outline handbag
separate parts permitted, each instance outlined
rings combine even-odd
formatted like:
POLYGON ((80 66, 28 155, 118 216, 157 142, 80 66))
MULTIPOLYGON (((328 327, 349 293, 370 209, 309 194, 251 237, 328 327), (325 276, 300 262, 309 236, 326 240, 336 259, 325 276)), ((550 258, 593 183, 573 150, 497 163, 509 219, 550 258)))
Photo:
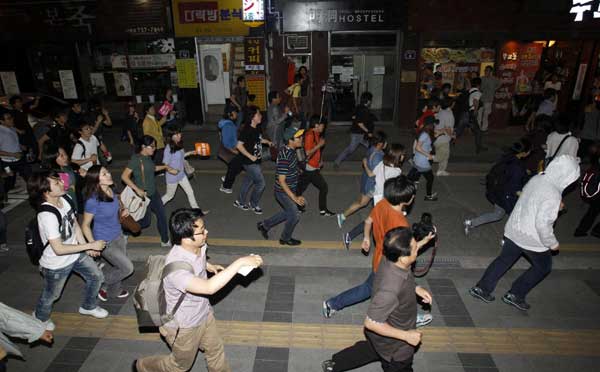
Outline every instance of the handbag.
POLYGON ((122 205, 119 211, 119 221, 123 229, 123 230, 128 231, 134 234, 138 234, 141 230, 141 226, 140 225, 130 214, 124 217, 122 212, 126 209, 122 205))
MULTIPOLYGON (((130 186, 126 186, 120 196, 120 200, 124 208, 127 208, 131 217, 136 221, 140 220, 145 216, 147 208, 150 203, 150 198, 143 198, 136 194, 134 190, 130 186)), ((144 166, 141 158, 140 160, 140 166, 142 177, 142 181, 145 186, 144 166)))

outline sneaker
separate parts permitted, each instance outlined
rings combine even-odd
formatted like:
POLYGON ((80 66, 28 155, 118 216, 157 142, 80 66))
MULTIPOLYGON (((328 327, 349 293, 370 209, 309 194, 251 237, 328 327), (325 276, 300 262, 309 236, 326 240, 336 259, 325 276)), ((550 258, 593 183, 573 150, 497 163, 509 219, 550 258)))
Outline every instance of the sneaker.
POLYGON ((222 185, 219 189, 219 191, 220 191, 227 194, 232 194, 232 189, 224 188, 222 185))
POLYGON ((117 296, 117 298, 127 298, 130 294, 127 290, 123 289, 122 289, 120 293, 117 296))
POLYGON ((337 311, 333 309, 332 309, 328 303, 328 301, 323 301, 322 306, 322 313, 325 318, 331 318, 331 316, 337 311))
POLYGON ((436 176, 449 176, 450 174, 449 172, 445 171, 437 171, 436 174, 436 176))
POLYGON ((6 243, 2 243, 1 245, 0 243, 0 251, 1 253, 5 253, 9 251, 9 249, 6 243))
POLYGON ((327 360, 322 362, 322 368, 323 372, 330 372, 334 371, 335 362, 334 362, 331 360, 327 360))
POLYGON ((55 325, 51 319, 49 319, 46 321, 42 321, 37 318, 34 311, 33 313, 32 311, 32 316, 37 319, 44 324, 46 330, 51 332, 55 330, 55 325))
POLYGON ((108 296, 107 292, 104 289, 100 289, 98 293, 98 297, 101 301, 105 302, 108 300, 108 296))
POLYGON ((288 241, 280 239, 279 241, 280 245, 282 245, 297 246, 301 244, 301 241, 293 238, 290 238, 288 241))
POLYGON ((161 247, 165 248, 166 247, 171 247, 172 245, 171 241, 169 240, 166 242, 162 242, 160 243, 161 247))
POLYGON ((349 250, 351 245, 352 240, 349 233, 344 233, 342 237, 342 239, 344 246, 346 250, 349 250))
POLYGON ((496 299, 493 295, 485 293, 480 287, 476 286, 474 286, 469 290, 469 294, 474 297, 479 299, 487 303, 493 302, 496 299))
POLYGON ((201 212, 202 216, 205 216, 209 214, 210 212, 210 210, 205 210, 201 209, 201 212))
POLYGON ((263 210, 258 206, 256 206, 252 208, 252 211, 257 215, 261 215, 263 214, 263 210))
POLYGON ((320 211, 320 215, 323 216, 328 217, 336 215, 334 212, 330 211, 327 209, 320 211))
POLYGON ((221 179, 222 182, 224 182, 226 178, 225 176, 222 176, 221 179))
POLYGON ((245 211, 249 210, 249 207, 240 203, 238 200, 236 200, 233 202, 233 206, 240 209, 245 211))
POLYGON ((513 294, 509 292, 508 292, 502 297, 502 301, 507 304, 511 305, 522 311, 526 311, 530 309, 530 304, 526 303, 524 299, 520 299, 516 296, 513 294))
POLYGON ((346 218, 344 215, 345 214, 339 213, 341 214, 337 214, 337 223, 339 228, 341 229, 344 222, 346 218))
POLYGON ((98 306, 97 307, 91 310, 87 310, 81 307, 79 309, 79 313, 83 315, 89 315, 93 317, 98 319, 102 319, 107 318, 109 314, 108 311, 98 306))
POLYGON ((434 193, 430 195, 426 195, 424 198, 425 201, 436 201, 438 200, 437 193, 434 193))
POLYGON ((257 228, 261 233, 261 234, 265 240, 269 240, 268 231, 262 222, 258 222, 260 223, 257 223, 257 228))
POLYGON ((470 231, 471 228, 472 230, 472 221, 470 220, 465 220, 463 223, 464 228, 464 232, 465 236, 468 236, 470 231))
POLYGON ((417 316, 416 322, 416 326, 417 328, 426 326, 427 325, 431 323, 433 319, 432 315, 429 313, 418 313, 417 316))

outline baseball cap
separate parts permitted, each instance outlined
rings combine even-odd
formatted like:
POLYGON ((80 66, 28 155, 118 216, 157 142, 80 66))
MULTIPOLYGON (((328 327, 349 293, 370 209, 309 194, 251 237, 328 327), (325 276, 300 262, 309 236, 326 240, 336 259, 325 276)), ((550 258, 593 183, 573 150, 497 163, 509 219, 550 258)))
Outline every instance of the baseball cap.
POLYGON ((286 128, 283 134, 283 137, 285 141, 302 136, 304 133, 304 129, 300 129, 293 127, 290 127, 286 128))

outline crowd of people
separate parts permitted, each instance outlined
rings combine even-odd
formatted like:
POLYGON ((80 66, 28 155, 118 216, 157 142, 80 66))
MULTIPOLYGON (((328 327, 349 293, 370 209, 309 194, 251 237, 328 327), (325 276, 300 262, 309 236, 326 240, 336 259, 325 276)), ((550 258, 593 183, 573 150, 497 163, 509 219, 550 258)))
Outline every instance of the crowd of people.
MULTIPOLYGON (((52 343, 52 310, 72 271, 86 281, 79 313, 97 318, 110 316, 100 303, 112 298, 130 297, 122 282, 132 275, 134 266, 127 254, 128 236, 139 232, 124 230, 124 220, 134 216, 140 230, 147 229, 154 214, 162 247, 170 249, 164 263, 181 262, 188 264, 164 275, 162 282, 168 318, 159 328, 172 351, 170 355, 141 358, 132 367, 138 371, 186 371, 192 367, 198 349, 202 349, 210 371, 230 371, 207 297, 219 291, 244 267, 258 268, 264 261, 255 254, 237 259, 226 268, 207 262, 207 229, 203 218, 210 211, 201 209, 189 179, 186 158, 196 151, 186 151, 172 90, 168 89, 161 105, 147 104, 141 118, 134 104, 129 104, 121 138, 134 150, 119 178, 136 200, 145 206, 141 214, 133 204, 124 202, 107 164, 113 159, 101 132, 114 124, 108 111, 95 103, 85 112, 77 101, 66 111, 52 112, 52 122, 30 125, 20 96, 11 98, 11 109, 0 112, 0 149, 4 194, 14 187, 17 174, 26 181, 31 205, 35 211, 42 246, 38 262, 44 283, 32 317, 0 305, 0 313, 5 311, 29 331, 14 332, 14 326, 0 326, 5 332, 52 343), (172 200, 179 186, 185 191, 189 208, 178 209, 167 218, 164 206, 172 200), (163 174, 167 192, 160 196, 157 185, 163 174)), ((362 234, 361 250, 372 253, 372 270, 363 283, 322 302, 323 317, 329 318, 346 307, 371 299, 364 324, 367 339, 335 354, 322 365, 323 371, 345 371, 378 360, 386 371, 411 371, 413 355, 422 335, 415 329, 432 322, 431 314, 417 311, 417 296, 425 303, 432 303, 431 293, 415 284, 411 269, 420 249, 436 238, 433 231, 417 242, 407 216, 422 177, 425 181, 425 203, 439 200, 433 189, 435 177, 445 177, 453 143, 469 129, 474 134, 476 154, 487 150, 483 145, 491 109, 490 91, 498 88, 490 67, 483 78, 474 78, 464 103, 450 97, 444 89, 428 101, 416 122, 412 149, 408 149, 377 128, 370 108, 373 95, 364 91, 353 117, 349 144, 334 160, 335 169, 360 146, 366 147, 357 199, 344 212, 332 212, 328 207, 328 183, 321 171, 328 123, 322 115, 310 115, 309 105, 301 103, 309 72, 305 69, 299 71, 287 92, 270 92, 266 117, 249 99, 244 77, 240 77, 217 125, 220 135, 218 157, 228 165, 219 190, 230 195, 237 177, 244 171, 240 192, 231 203, 237 208, 262 216, 263 193, 266 187, 262 161, 271 158, 275 163, 274 199, 282 211, 257 223, 257 233, 270 240, 273 227, 284 224, 279 240, 280 245, 302 246, 293 233, 308 205, 303 194, 312 183, 318 190, 318 211, 323 218, 335 217, 340 230, 349 216, 362 208, 372 208, 366 219, 341 235, 346 250, 362 234), (405 175, 403 164, 410 163, 405 175)), ((600 238, 600 224, 593 225, 600 211, 599 161, 600 103, 592 100, 585 110, 582 129, 573 134, 575 126, 567 116, 556 113, 555 96, 548 87, 547 103, 542 103, 527 134, 511 146, 486 176, 486 196, 494 210, 463 221, 465 235, 481 225, 507 219, 501 253, 468 293, 484 302, 493 302, 496 283, 522 255, 532 263, 501 299, 520 310, 529 310, 526 295, 551 271, 552 253, 560 247, 552 226, 564 208, 563 196, 581 176, 578 156, 591 162, 580 183, 580 193, 590 207, 573 234, 577 237, 590 234, 600 238)), ((0 250, 7 250, 5 230, 0 231, 0 250)), ((12 348, 0 337, 0 348, 12 348)), ((0 225, 6 226, 5 215, 0 213, 0 225)), ((35 109, 38 98, 26 109, 35 109)))

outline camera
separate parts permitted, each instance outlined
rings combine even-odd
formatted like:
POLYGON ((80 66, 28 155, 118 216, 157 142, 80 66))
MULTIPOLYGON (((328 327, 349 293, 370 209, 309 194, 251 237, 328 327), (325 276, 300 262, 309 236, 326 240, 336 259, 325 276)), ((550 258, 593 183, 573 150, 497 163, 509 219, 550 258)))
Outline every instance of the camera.
MULTIPOLYGON (((420 222, 413 223, 412 227, 413 235, 416 241, 420 241, 426 237, 431 233, 436 234, 436 229, 433 223, 432 216, 430 213, 425 212, 421 216, 420 222)), ((435 244, 437 236, 433 236, 435 237, 426 245, 422 248, 427 248, 435 244)))

